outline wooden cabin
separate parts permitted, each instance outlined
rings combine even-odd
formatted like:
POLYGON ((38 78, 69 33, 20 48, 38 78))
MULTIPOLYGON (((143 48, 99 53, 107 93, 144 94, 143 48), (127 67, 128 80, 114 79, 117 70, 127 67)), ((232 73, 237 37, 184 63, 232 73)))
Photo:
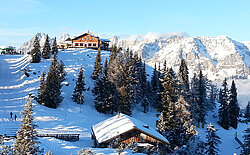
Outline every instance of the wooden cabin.
POLYGON ((72 47, 77 48, 89 48, 96 49, 101 48, 103 50, 108 50, 109 46, 109 44, 110 40, 106 39, 103 39, 96 36, 92 35, 88 33, 84 33, 84 34, 78 36, 72 39, 72 47))
POLYGON ((147 144, 151 145, 162 144, 169 144, 168 140, 163 136, 151 127, 144 123, 134 118, 124 114, 119 114, 117 115, 92 126, 92 132, 93 130, 92 138, 94 139, 96 147, 106 147, 110 144, 109 143, 115 140, 119 140, 119 143, 124 143, 129 144, 127 143, 134 142, 140 144, 147 144))

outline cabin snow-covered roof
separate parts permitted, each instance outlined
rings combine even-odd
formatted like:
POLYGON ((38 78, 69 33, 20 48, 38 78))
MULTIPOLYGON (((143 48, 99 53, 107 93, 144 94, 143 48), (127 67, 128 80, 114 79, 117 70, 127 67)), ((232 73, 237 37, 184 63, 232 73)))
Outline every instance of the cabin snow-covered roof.
POLYGON ((75 40, 82 37, 86 35, 89 35, 102 41, 103 42, 110 42, 110 40, 109 39, 99 38, 100 37, 87 33, 83 33, 85 34, 82 34, 73 38, 72 40, 75 40))
POLYGON ((167 139, 151 127, 144 123, 134 118, 124 114, 117 114, 117 115, 103 121, 97 124, 92 126, 92 129, 94 133, 95 137, 99 144, 100 143, 105 142, 122 134, 133 129, 135 129, 139 130, 144 133, 166 143, 169 143, 167 139))

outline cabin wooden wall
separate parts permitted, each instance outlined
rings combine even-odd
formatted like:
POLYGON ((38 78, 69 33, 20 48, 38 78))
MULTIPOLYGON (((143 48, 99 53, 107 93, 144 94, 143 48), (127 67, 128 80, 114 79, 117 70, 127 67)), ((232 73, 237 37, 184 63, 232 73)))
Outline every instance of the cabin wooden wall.
POLYGON ((94 37, 92 37, 92 36, 88 34, 88 35, 83 36, 75 40, 73 40, 73 44, 75 42, 89 42, 94 43, 94 42, 98 43, 98 39, 94 37))

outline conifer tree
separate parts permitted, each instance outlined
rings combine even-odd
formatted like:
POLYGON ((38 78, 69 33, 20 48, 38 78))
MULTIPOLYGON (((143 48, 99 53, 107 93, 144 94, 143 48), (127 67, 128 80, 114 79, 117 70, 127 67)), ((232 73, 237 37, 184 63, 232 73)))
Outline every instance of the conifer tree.
POLYGON ((167 71, 167 63, 165 59, 163 66, 162 74, 165 75, 167 71))
POLYGON ((216 134, 216 130, 213 125, 212 126, 210 122, 210 125, 208 125, 206 132, 207 133, 206 138, 207 140, 206 145, 206 149, 205 153, 208 155, 217 155, 219 150, 218 147, 218 146, 221 142, 220 140, 221 138, 216 134))
POLYGON ((113 114, 116 110, 117 112, 117 103, 116 105, 117 100, 116 95, 116 90, 115 85, 108 80, 108 63, 107 58, 106 58, 104 66, 103 75, 96 81, 95 86, 93 90, 93 93, 95 97, 94 101, 96 110, 101 113, 108 113, 113 114))
POLYGON ((158 74, 156 67, 156 65, 155 63, 153 74, 151 80, 152 91, 156 92, 157 91, 159 86, 158 87, 159 83, 159 79, 158 74))
POLYGON ((150 93, 151 91, 150 84, 148 81, 146 85, 146 90, 143 97, 141 105, 143 108, 143 112, 146 113, 149 111, 150 101, 150 93))
POLYGON ((45 59, 49 59, 50 57, 50 52, 51 48, 50 47, 49 37, 47 34, 46 37, 45 43, 42 49, 42 57, 45 59))
POLYGON ((57 41, 56 42, 56 38, 55 36, 51 49, 51 53, 53 54, 58 52, 57 41))
POLYGON ((192 88, 191 101, 191 108, 192 116, 199 127, 200 123, 205 123, 206 107, 205 108, 206 98, 206 81, 204 76, 203 75, 201 69, 197 78, 196 74, 192 79, 191 84, 192 88))
POLYGON ((156 64, 155 63, 153 74, 151 80, 152 96, 152 101, 154 102, 153 106, 157 109, 161 106, 161 102, 159 102, 159 97, 157 97, 161 94, 159 94, 160 90, 160 83, 158 75, 159 75, 159 74, 156 68, 156 64))
POLYGON ((225 80, 223 82, 221 92, 221 101, 218 112, 219 114, 219 121, 218 123, 225 129, 229 129, 229 124, 228 109, 228 94, 227 81, 225 77, 225 80))
POLYGON ((162 86, 163 90, 160 92, 159 93, 161 97, 161 103, 159 107, 158 106, 158 111, 168 111, 169 105, 176 102, 177 100, 177 86, 176 77, 174 72, 171 67, 164 77, 163 81, 162 82, 162 86))
POLYGON ((60 72, 58 68, 58 61, 56 55, 56 51, 54 54, 54 57, 51 63, 50 67, 46 80, 44 93, 44 97, 42 101, 40 101, 40 104, 42 104, 46 106, 47 107, 53 108, 57 108, 58 104, 62 102, 63 98, 61 95, 61 90, 60 90, 62 86, 61 82, 62 82, 60 78, 57 78, 60 76, 60 72))
POLYGON ((58 78, 60 81, 61 82, 65 81, 66 76, 67 74, 65 70, 65 66, 62 60, 61 59, 58 65, 57 64, 58 68, 57 66, 58 70, 58 78))
POLYGON ((102 67, 101 60, 102 62, 101 57, 101 51, 99 47, 98 49, 98 53, 97 51, 95 62, 93 74, 92 73, 92 78, 93 80, 97 80, 100 75, 102 71, 102 67))
POLYGON ((193 124, 193 120, 191 118, 191 113, 187 110, 189 109, 189 105, 185 100, 183 96, 180 96, 177 102, 174 103, 172 102, 169 103, 168 111, 162 111, 159 119, 157 122, 157 127, 160 132, 169 140, 171 148, 175 148, 177 146, 179 147, 186 144, 191 136, 195 134, 196 134, 196 127, 191 124, 193 124))
POLYGON ((245 112, 245 119, 246 117, 249 122, 250 120, 250 102, 248 102, 245 112))
POLYGON ((241 152, 242 155, 249 155, 250 153, 250 125, 245 131, 244 129, 245 135, 243 136, 244 140, 244 145, 243 143, 244 148, 241 152))
POLYGON ((235 129, 237 129, 239 114, 240 109, 238 104, 237 97, 237 91, 236 86, 234 81, 233 79, 230 91, 229 100, 228 111, 228 115, 229 125, 235 129))
POLYGON ((119 76, 118 80, 117 78, 117 84, 116 82, 118 92, 119 94, 119 112, 129 115, 133 114, 132 113, 132 105, 129 94, 130 89, 128 88, 131 88, 130 83, 129 75, 127 74, 126 73, 126 68, 124 64, 124 61, 122 52, 120 50, 119 54, 118 63, 121 69, 119 76))
POLYGON ((139 103, 140 102, 139 99, 141 96, 142 95, 137 92, 141 92, 141 88, 139 88, 140 78, 139 79, 140 73, 140 69, 138 65, 138 59, 137 61, 136 56, 134 59, 133 54, 131 50, 130 52, 128 48, 126 52, 125 50, 125 59, 124 66, 125 71, 124 69, 126 76, 127 74, 128 80, 128 84, 129 82, 128 89, 128 93, 130 100, 131 104, 134 105, 139 103))
POLYGON ((31 56, 32 58, 31 63, 39 63, 41 60, 41 55, 40 46, 38 38, 38 36, 36 35, 34 40, 33 43, 33 47, 31 51, 31 56))
POLYGON ((33 119, 32 114, 33 112, 32 103, 31 97, 26 100, 25 108, 22 112, 22 122, 20 129, 18 130, 16 138, 14 142, 15 154, 19 155, 30 154, 38 154, 39 150, 38 143, 38 141, 36 141, 36 136, 35 138, 36 133, 34 129, 35 125, 33 123, 33 119))
POLYGON ((44 100, 44 97, 45 93, 44 95, 46 80, 45 82, 46 76, 45 72, 44 67, 41 75, 40 78, 40 86, 38 90, 38 93, 37 102, 40 103, 44 100))
POLYGON ((84 100, 84 97, 83 92, 86 91, 85 86, 83 71, 82 64, 77 78, 77 79, 76 83, 72 97, 72 100, 78 104, 83 104, 84 100))
POLYGON ((189 75, 188 69, 186 63, 184 59, 183 60, 182 58, 181 63, 179 70, 178 79, 179 79, 180 91, 182 91, 186 93, 189 91, 189 80, 188 73, 189 75))

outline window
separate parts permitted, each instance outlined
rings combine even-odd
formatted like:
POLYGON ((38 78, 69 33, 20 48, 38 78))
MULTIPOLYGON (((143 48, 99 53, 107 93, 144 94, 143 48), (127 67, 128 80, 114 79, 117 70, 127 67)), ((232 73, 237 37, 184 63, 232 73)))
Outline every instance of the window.
POLYGON ((78 43, 75 43, 75 46, 78 46, 78 43))
POLYGON ((87 40, 86 36, 85 38, 85 42, 87 40))
POLYGON ((91 42, 90 44, 89 42, 88 47, 92 46, 91 42))
POLYGON ((80 46, 83 46, 83 43, 80 43, 80 46))
POLYGON ((91 38, 88 39, 91 40, 91 38))
POLYGON ((93 43, 93 46, 96 46, 96 43, 93 43))

